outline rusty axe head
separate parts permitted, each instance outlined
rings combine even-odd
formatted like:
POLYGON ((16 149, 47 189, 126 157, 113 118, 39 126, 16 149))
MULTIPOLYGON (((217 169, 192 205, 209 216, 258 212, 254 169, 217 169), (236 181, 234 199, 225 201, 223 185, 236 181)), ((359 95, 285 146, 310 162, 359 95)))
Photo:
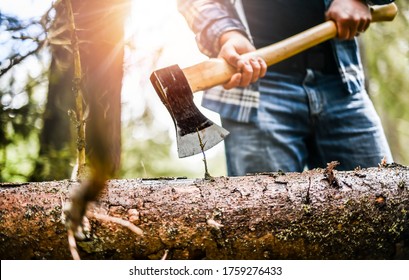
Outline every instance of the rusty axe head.
POLYGON ((151 82, 155 89, 161 100, 168 110, 174 122, 176 131, 178 152, 179 158, 190 156, 211 148, 220 142, 228 135, 228 131, 221 127, 215 124, 204 116, 198 109, 194 103, 193 98, 193 93, 190 88, 189 84, 182 70, 176 64, 153 72, 150 78, 151 82))

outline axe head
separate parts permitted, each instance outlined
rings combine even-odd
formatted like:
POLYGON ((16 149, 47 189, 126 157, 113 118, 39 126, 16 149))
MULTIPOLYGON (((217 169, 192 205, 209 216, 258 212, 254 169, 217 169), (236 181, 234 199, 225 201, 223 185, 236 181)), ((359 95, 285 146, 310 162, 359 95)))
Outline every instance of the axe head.
POLYGON ((173 120, 175 126, 177 141, 178 155, 180 158, 194 155, 211 148, 223 140, 230 132, 215 124, 204 116, 198 109, 194 103, 193 99, 193 95, 188 82, 182 70, 176 64, 153 72, 150 78, 152 84, 164 105, 165 105, 173 120))

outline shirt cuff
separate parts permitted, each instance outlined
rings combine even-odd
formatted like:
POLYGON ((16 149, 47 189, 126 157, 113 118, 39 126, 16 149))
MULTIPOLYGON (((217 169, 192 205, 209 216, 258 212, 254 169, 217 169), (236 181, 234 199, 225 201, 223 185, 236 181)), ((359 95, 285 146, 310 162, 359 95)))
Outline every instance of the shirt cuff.
POLYGON ((249 37, 244 26, 240 20, 228 17, 224 17, 216 20, 211 23, 208 28, 204 29, 196 38, 199 48, 202 52, 210 57, 216 57, 220 51, 219 40, 221 35, 226 32, 231 31, 236 31, 240 32, 248 38, 249 37))

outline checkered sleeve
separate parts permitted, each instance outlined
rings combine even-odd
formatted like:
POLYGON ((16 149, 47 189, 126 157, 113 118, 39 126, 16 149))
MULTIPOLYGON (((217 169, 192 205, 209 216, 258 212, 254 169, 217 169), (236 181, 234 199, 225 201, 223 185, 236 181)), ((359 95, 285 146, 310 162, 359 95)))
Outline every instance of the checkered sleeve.
POLYGON ((219 39, 222 34, 228 31, 235 30, 241 32, 247 36, 246 30, 238 15, 232 3, 228 0, 178 0, 177 3, 179 12, 184 16, 189 26, 196 35, 197 44, 201 52, 210 57, 216 57, 219 51, 219 39))

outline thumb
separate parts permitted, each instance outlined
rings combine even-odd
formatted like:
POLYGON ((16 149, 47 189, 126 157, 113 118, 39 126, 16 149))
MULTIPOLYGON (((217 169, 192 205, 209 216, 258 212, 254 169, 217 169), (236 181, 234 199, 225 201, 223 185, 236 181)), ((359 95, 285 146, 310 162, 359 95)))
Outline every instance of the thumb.
POLYGON ((239 66, 239 62, 241 59, 241 57, 234 46, 230 44, 225 44, 219 54, 219 58, 220 57, 224 59, 231 65, 236 68, 239 66))

